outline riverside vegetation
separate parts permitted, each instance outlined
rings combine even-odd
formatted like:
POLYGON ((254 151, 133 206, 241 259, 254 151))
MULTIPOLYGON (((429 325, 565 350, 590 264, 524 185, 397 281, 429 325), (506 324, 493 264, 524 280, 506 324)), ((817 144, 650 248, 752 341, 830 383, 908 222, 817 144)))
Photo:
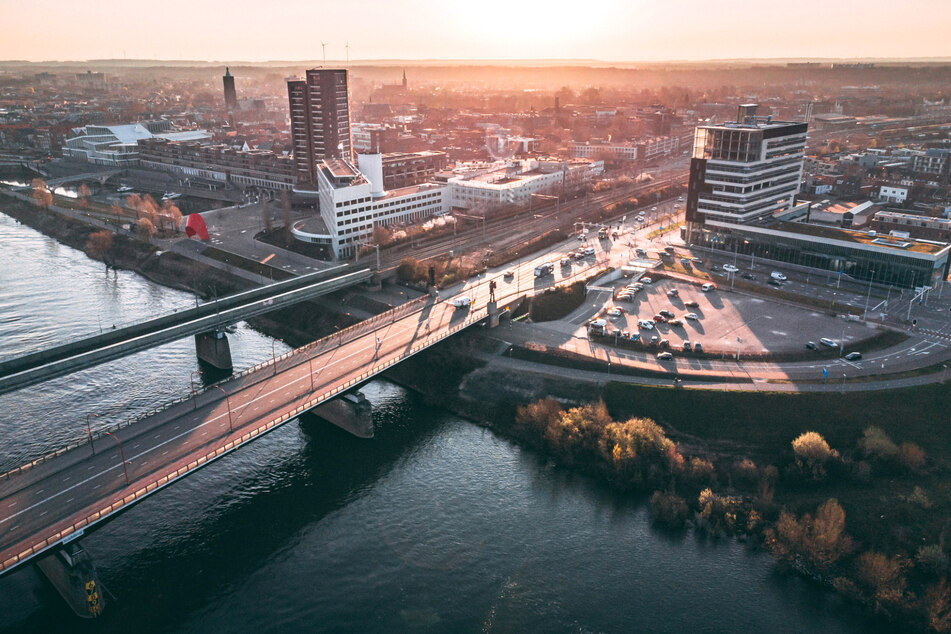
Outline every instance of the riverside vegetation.
POLYGON ((948 581, 949 564, 947 467, 943 456, 930 456, 912 440, 895 440, 881 427, 869 424, 847 445, 832 447, 820 433, 807 429, 788 438, 778 451, 766 443, 714 447, 690 435, 675 443, 655 420, 636 416, 615 420, 604 401, 565 409, 558 401, 548 398, 517 408, 510 432, 520 439, 540 447, 564 465, 596 474, 620 489, 650 494, 650 509, 656 524, 677 531, 689 526, 714 536, 731 535, 754 541, 770 551, 782 566, 800 572, 904 626, 941 632, 951 631, 951 585, 948 581), (856 512, 859 521, 847 522, 846 509, 887 510, 875 519, 856 512), (743 450, 756 449, 762 462, 758 463, 743 450))

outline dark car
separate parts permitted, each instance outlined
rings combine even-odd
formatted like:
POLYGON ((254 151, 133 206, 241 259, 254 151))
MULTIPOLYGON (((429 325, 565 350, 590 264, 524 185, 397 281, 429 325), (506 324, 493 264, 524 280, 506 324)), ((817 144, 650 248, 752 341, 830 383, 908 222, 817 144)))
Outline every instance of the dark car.
POLYGON ((710 268, 710 270, 714 272, 718 272, 721 270, 719 266, 717 265, 712 265, 710 268))
POLYGON ((688 351, 686 352, 692 351, 691 341, 684 341, 682 347, 683 351, 688 351))
POLYGON ((744 272, 741 276, 743 278, 749 280, 755 280, 756 276, 753 274, 748 272, 744 272))
POLYGON ((782 282, 779 281, 775 279, 769 279, 768 284, 773 286, 780 287, 782 286, 782 282))
POLYGON ((657 313, 668 319, 673 319, 675 316, 673 312, 664 308, 657 313))
POLYGON ((694 300, 690 300, 690 301, 683 302, 685 306, 695 308, 699 307, 699 302, 698 302, 694 300))
POLYGON ((812 341, 808 341, 805 345, 806 348, 812 350, 818 350, 818 347, 816 343, 812 341))
POLYGON ((698 353, 702 353, 703 352, 703 348, 701 342, 697 342, 693 344, 694 350, 694 352, 698 353))
POLYGON ((847 360, 852 361, 856 361, 861 359, 863 355, 859 352, 853 352, 846 354, 844 358, 847 360))
POLYGON ((680 261, 681 264, 686 267, 690 267, 691 265, 691 260, 690 260, 686 258, 681 258, 680 261))

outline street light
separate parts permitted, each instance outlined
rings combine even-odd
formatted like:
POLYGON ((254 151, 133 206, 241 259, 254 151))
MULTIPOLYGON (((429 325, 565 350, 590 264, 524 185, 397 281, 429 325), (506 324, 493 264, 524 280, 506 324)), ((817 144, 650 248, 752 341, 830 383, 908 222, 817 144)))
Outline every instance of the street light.
POLYGON ((230 406, 230 396, 220 385, 215 385, 214 388, 221 390, 225 394, 227 407, 228 407, 229 425, 229 432, 233 432, 232 414, 230 406))
POLYGON ((86 418, 87 432, 92 450, 93 455, 95 455, 95 450, 93 442, 93 438, 91 433, 90 420, 90 416, 98 417, 98 414, 87 413, 86 418))
POLYGON ((197 392, 195 388, 194 377, 195 373, 201 375, 201 371, 199 370, 197 371, 191 371, 190 376, 190 385, 193 399, 194 409, 197 409, 197 392))
POLYGON ((122 461, 122 465, 125 478, 127 485, 130 483, 128 474, 126 466, 126 462, 124 456, 124 452, 122 444, 118 437, 110 432, 105 432, 105 434, 113 438, 117 442, 119 449, 120 453, 120 457, 122 461))

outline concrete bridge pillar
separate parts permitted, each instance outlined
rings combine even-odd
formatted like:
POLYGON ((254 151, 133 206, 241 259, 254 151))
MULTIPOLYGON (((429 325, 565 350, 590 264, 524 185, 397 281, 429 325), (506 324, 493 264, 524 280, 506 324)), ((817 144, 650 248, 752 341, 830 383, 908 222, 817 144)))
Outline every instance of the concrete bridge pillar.
POLYGON ((213 331, 201 333, 195 335, 196 350, 198 358, 216 368, 224 370, 232 370, 233 364, 229 344, 226 333, 222 330, 217 330, 213 331))
POLYGON ((382 275, 376 272, 370 280, 366 283, 368 291, 378 291, 382 290, 382 275))
POLYGON ((487 303, 488 321, 488 328, 496 328, 499 324, 500 311, 499 310, 496 301, 491 301, 487 303))
POLYGON ((314 415, 323 419, 360 438, 372 438, 374 433, 371 404, 360 391, 333 399, 314 408, 310 412, 314 415))
POLYGON ((47 578, 74 613, 81 618, 95 618, 101 616, 105 606, 104 588, 92 560, 79 544, 77 539, 63 546, 56 546, 51 553, 36 560, 37 569, 47 578))

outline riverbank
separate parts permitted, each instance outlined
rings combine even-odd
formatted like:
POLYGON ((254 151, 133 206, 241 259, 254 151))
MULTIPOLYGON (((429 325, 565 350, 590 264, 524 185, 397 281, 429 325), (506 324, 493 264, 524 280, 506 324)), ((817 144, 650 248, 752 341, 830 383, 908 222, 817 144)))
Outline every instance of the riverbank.
POLYGON ((939 384, 871 393, 823 394, 773 394, 679 389, 610 382, 602 387, 514 374, 472 360, 472 350, 490 351, 491 340, 465 334, 435 351, 412 358, 389 373, 386 378, 418 392, 460 416, 476 422, 569 468, 588 473, 623 491, 650 497, 655 521, 675 531, 689 524, 699 531, 742 538, 770 551, 781 567, 796 571, 908 629, 947 631, 951 628, 951 587, 946 581, 949 558, 946 532, 951 523, 951 432, 935 424, 951 404, 951 390, 939 384))
MULTIPOLYGON (((113 232, 110 247, 99 254, 88 247, 91 235, 101 230, 83 222, 51 212, 12 197, 2 197, 0 201, 1 212, 65 245, 83 252, 92 259, 100 261, 109 268, 132 271, 157 284, 193 293, 207 301, 253 288, 253 284, 245 279, 174 252, 160 250, 151 244, 113 232)), ((311 302, 303 302, 297 306, 249 319, 248 324, 257 331, 295 346, 300 346, 360 321, 342 312, 332 312, 311 302)))

